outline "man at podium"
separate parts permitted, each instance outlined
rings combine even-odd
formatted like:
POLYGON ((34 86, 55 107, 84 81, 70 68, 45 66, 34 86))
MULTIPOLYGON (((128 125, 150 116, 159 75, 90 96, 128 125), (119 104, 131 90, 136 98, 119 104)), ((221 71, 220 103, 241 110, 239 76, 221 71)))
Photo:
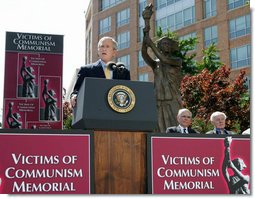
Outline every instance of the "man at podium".
POLYGON ((125 68, 123 64, 115 64, 114 62, 110 62, 116 57, 117 53, 117 49, 118 43, 111 37, 104 37, 99 40, 98 45, 98 51, 99 59, 97 62, 81 67, 80 71, 78 73, 76 82, 73 91, 71 95, 71 103, 73 108, 76 104, 76 100, 77 94, 82 84, 85 77, 105 78, 108 79, 115 79, 130 80, 130 72, 129 70, 125 68))

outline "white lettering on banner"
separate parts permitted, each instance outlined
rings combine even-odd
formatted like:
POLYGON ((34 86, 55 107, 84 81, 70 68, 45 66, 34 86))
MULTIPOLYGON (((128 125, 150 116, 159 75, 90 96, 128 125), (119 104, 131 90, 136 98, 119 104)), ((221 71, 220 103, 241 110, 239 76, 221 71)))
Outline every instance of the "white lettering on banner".
POLYGON ((42 35, 38 35, 24 34, 17 33, 18 40, 19 39, 32 40, 30 39, 35 40, 42 40, 42 38, 43 40, 42 35))
POLYGON ((199 165, 200 163, 200 158, 198 157, 173 157, 169 155, 162 155, 162 158, 165 165, 167 164, 172 165, 199 165))
POLYGON ((14 184, 12 192, 62 192, 67 191, 72 192, 76 191, 72 182, 70 183, 41 183, 37 184, 33 183, 25 183, 24 181, 20 184, 19 184, 16 182, 14 182, 14 184))
POLYGON ((21 34, 17 34, 17 37, 13 39, 13 42, 16 46, 17 44, 17 50, 24 50, 43 51, 51 51, 51 47, 55 47, 56 45, 55 41, 51 41, 52 39, 52 37, 50 36, 46 36, 42 37, 42 35, 37 35, 21 34))
POLYGON ((59 156, 47 156, 31 155, 25 156, 21 154, 17 155, 13 153, 12 156, 13 160, 15 164, 21 163, 22 164, 58 164, 59 162, 59 156))
POLYGON ((5 176, 10 179, 16 178, 20 179, 23 178, 60 178, 58 177, 64 178, 68 178, 83 177, 82 169, 77 170, 75 169, 43 169, 41 170, 37 169, 27 170, 17 169, 17 171, 14 167, 10 167, 5 170, 5 176))
POLYGON ((196 190, 205 189, 213 190, 214 188, 212 181, 204 181, 206 182, 201 181, 197 181, 181 182, 176 182, 172 180, 169 183, 166 179, 164 182, 164 190, 170 190, 168 189, 175 190, 182 190, 184 189, 191 190, 198 189, 196 190))
POLYGON ((167 169, 164 167, 159 167, 157 171, 157 175, 162 178, 166 177, 170 178, 168 177, 216 177, 220 176, 220 174, 219 169, 183 169, 167 169))
POLYGON ((79 158, 76 154, 70 155, 66 155, 62 156, 56 155, 36 155, 17 153, 12 153, 11 157, 15 166, 10 166, 5 169, 5 178, 13 180, 12 192, 15 193, 43 192, 76 192, 75 183, 77 178, 84 178, 84 169, 80 168, 75 168, 79 158), (24 167, 26 165, 29 167, 24 167))

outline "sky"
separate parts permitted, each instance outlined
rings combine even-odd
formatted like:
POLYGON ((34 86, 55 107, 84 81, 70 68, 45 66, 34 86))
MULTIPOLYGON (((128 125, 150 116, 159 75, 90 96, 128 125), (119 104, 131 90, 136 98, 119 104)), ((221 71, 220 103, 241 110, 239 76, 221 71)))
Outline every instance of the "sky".
POLYGON ((6 31, 17 32, 31 33, 64 35, 64 44, 63 67, 63 87, 68 89, 71 78, 74 74, 76 68, 78 68, 85 63, 85 14, 90 0, 76 0, 72 1, 68 0, 1 0, 0 3, 0 73, 0 113, 3 107, 3 93, 4 79, 5 57, 5 39, 6 31))

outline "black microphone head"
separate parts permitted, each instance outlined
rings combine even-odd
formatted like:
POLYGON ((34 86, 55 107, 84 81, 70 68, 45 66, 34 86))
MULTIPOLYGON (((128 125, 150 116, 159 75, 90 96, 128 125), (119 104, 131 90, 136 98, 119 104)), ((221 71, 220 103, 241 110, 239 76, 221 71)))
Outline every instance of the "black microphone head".
POLYGON ((106 67, 110 69, 111 70, 117 69, 116 68, 116 63, 112 61, 108 62, 107 61, 106 67))
POLYGON ((124 63, 120 62, 117 62, 116 65, 119 69, 123 69, 126 68, 124 63))

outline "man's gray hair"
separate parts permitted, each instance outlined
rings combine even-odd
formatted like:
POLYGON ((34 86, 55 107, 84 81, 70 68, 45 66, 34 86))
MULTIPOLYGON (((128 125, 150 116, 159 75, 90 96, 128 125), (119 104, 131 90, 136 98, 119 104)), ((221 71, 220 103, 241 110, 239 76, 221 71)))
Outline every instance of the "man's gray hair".
POLYGON ((118 49, 118 45, 117 41, 113 38, 108 36, 104 36, 106 37, 102 37, 99 41, 98 44, 98 48, 102 45, 103 41, 107 40, 111 40, 113 44, 113 49, 116 50, 118 49))
POLYGON ((180 108, 177 115, 178 117, 184 112, 189 112, 191 115, 192 117, 192 115, 191 111, 185 108, 181 109, 180 108))
POLYGON ((224 119, 228 118, 227 117, 225 114, 225 113, 217 111, 213 113, 212 113, 210 117, 210 121, 213 121, 215 117, 220 116, 220 115, 224 116, 224 119))

